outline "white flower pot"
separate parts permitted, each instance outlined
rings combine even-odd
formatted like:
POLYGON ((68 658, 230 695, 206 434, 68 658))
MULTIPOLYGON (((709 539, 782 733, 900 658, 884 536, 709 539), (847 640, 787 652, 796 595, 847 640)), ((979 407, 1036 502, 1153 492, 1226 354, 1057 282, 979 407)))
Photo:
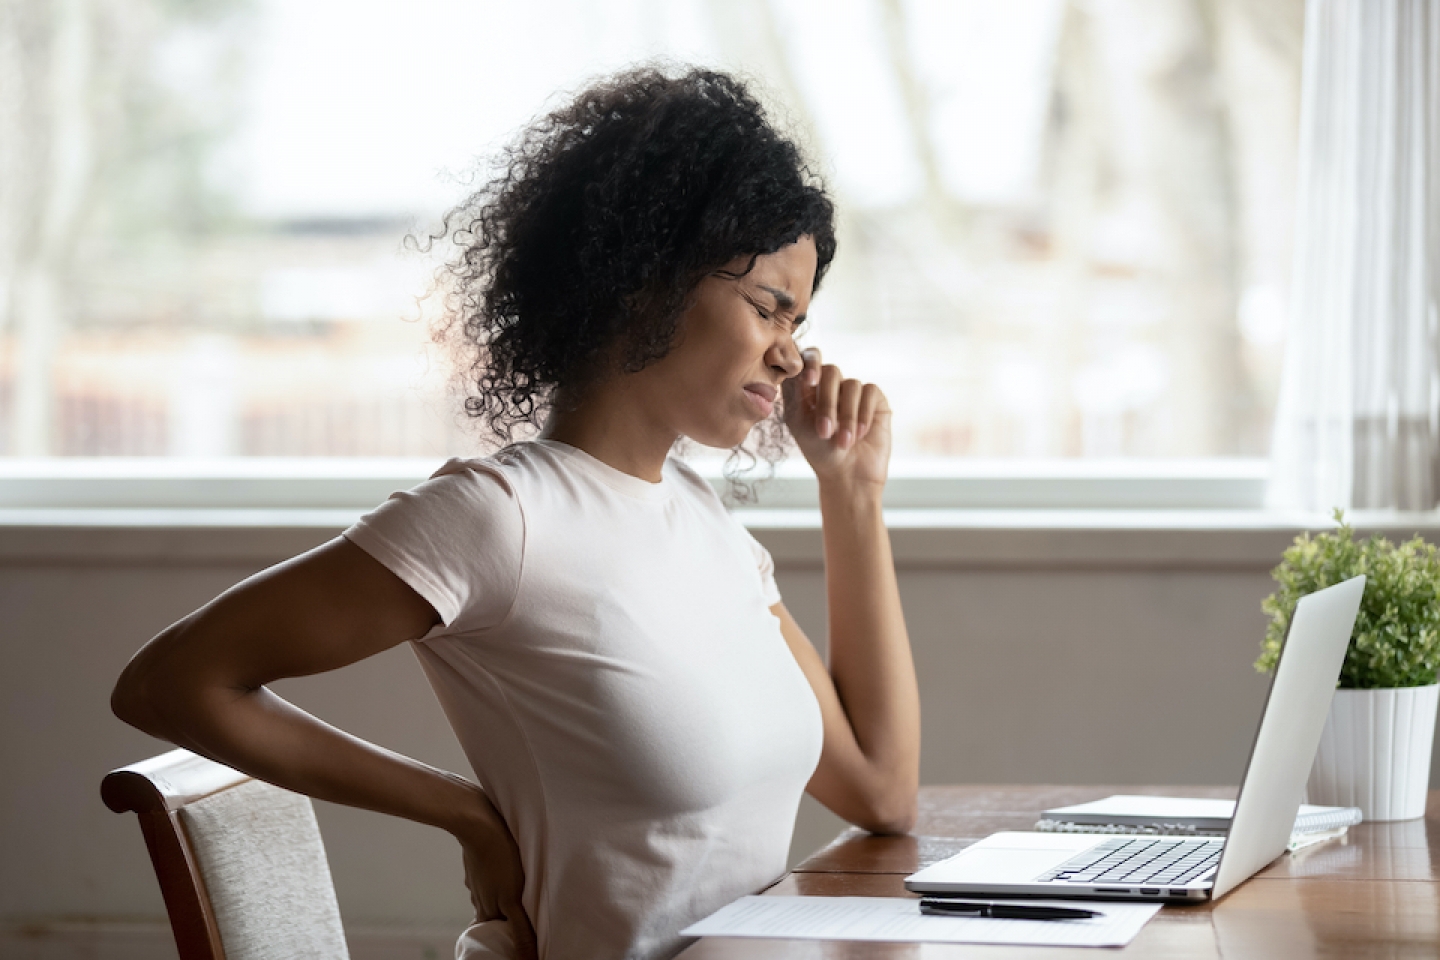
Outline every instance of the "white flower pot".
POLYGON ((1336 689, 1307 786, 1307 803, 1359 807, 1367 821, 1396 821, 1424 816, 1440 684, 1420 688, 1336 689))

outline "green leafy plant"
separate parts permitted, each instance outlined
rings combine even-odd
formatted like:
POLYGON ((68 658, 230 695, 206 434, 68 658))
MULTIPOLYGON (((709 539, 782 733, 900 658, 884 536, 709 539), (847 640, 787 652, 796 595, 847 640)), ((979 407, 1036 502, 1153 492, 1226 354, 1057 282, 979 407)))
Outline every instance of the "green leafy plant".
POLYGON ((1364 689, 1421 686, 1435 683, 1440 659, 1440 554, 1418 536, 1397 546, 1378 534, 1358 542, 1340 510, 1334 511, 1339 529, 1315 535, 1303 534, 1284 552, 1282 562, 1271 573, 1279 588, 1261 604, 1270 620, 1255 669, 1271 673, 1276 665, 1299 597, 1364 573, 1368 579, 1340 677, 1339 687, 1364 689))

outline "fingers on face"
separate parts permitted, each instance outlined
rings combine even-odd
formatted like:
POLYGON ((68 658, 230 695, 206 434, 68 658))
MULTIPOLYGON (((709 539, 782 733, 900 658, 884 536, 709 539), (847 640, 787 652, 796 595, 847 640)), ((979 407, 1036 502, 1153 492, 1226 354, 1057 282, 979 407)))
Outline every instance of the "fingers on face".
POLYGON ((843 378, 838 368, 834 365, 823 365, 818 372, 818 382, 814 389, 814 421, 816 433, 821 439, 828 439, 837 434, 840 392, 843 378))
POLYGON ((785 382, 787 407, 797 413, 806 408, 813 414, 813 430, 820 439, 833 439, 841 449, 845 449, 867 436, 877 415, 888 410, 883 394, 877 386, 857 379, 846 379, 837 365, 822 363, 819 348, 809 347, 803 351, 804 366, 800 375, 785 382))
POLYGON ((867 435, 877 414, 887 409, 883 393, 877 386, 855 379, 846 379, 834 364, 821 367, 819 384, 814 391, 814 414, 816 435, 823 439, 834 438, 840 449, 846 449, 867 435))
POLYGON ((811 346, 801 352, 802 367, 796 376, 787 377, 781 384, 788 419, 792 412, 797 412, 802 406, 808 408, 814 405, 814 388, 819 382, 821 371, 820 350, 811 346))
POLYGON ((835 438, 838 446, 842 449, 847 449, 858 437, 858 428, 860 407, 865 385, 860 381, 851 379, 841 381, 837 398, 837 427, 835 438))
POLYGON ((822 365, 821 351, 815 347, 810 347, 803 350, 801 354, 803 365, 800 379, 804 387, 815 387, 820 381, 822 365))
POLYGON ((855 437, 857 441, 864 438, 868 433, 878 412, 886 408, 884 395, 876 384, 865 384, 861 393, 857 414, 857 431, 855 437))

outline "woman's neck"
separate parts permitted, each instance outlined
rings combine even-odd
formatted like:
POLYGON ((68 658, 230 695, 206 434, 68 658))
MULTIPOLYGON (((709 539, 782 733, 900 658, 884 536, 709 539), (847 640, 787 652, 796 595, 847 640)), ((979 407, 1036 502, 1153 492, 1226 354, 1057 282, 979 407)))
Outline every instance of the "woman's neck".
POLYGON ((636 397, 612 382, 590 390, 582 403, 571 405, 560 397, 538 436, 575 447, 614 469, 653 483, 662 480, 664 462, 679 435, 643 415, 636 397))

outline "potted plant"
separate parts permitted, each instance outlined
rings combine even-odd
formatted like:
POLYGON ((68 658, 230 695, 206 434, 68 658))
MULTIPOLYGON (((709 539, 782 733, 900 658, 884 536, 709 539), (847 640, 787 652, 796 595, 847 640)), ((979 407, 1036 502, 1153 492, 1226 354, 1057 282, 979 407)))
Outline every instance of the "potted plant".
POLYGON ((1368 580, 1307 788, 1308 802, 1361 808, 1367 820, 1403 820, 1424 816, 1438 701, 1437 668, 1440 664, 1440 553, 1418 536, 1398 546, 1377 534, 1358 542, 1340 510, 1335 512, 1338 529, 1313 536, 1303 533, 1286 552, 1272 574, 1279 588, 1261 604, 1270 620, 1256 669, 1266 673, 1274 670, 1299 597, 1363 573, 1368 580))

